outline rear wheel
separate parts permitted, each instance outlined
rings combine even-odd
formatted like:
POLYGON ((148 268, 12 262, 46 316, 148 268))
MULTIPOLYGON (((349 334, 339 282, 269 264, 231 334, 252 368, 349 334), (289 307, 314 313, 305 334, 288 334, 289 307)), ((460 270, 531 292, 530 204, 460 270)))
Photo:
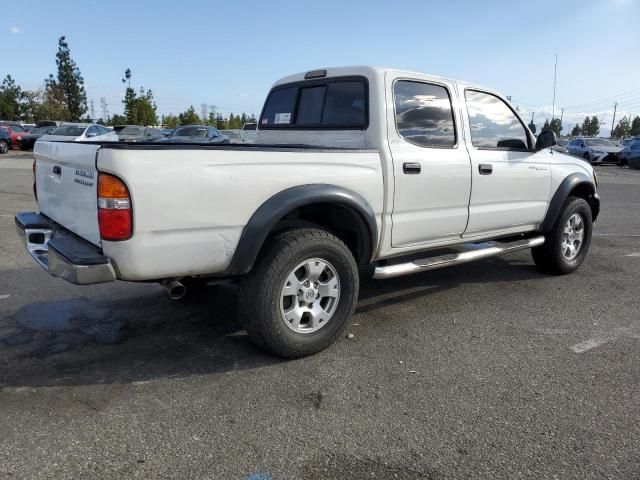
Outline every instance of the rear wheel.
POLYGON ((586 152, 583 154, 583 158, 588 162, 591 163, 591 159, 590 156, 588 152, 586 152))
POLYGON ((560 214, 553 228, 545 237, 545 244, 532 249, 533 260, 542 271, 555 274, 566 274, 575 271, 583 262, 587 254, 590 244, 592 232, 592 219, 591 208, 585 199, 577 197, 569 197, 566 201, 560 214))
POLYGON ((9 148, 9 145, 7 141, 3 139, 0 139, 0 154, 4 154, 8 152, 9 148))
POLYGON ((342 241, 329 232, 314 228, 301 228, 279 234, 271 240, 254 269, 241 286, 240 317, 251 339, 274 354, 287 358, 301 357, 315 353, 327 347, 341 334, 354 310, 359 288, 358 268, 351 252, 342 241))

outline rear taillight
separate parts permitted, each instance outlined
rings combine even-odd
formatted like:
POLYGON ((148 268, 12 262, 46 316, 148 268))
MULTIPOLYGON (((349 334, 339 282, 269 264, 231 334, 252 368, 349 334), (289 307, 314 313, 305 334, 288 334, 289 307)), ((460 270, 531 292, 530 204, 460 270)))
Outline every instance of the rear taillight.
POLYGON ((122 180, 115 176, 110 174, 100 173, 98 177, 98 219, 100 235, 103 240, 114 241, 126 240, 132 237, 132 216, 131 201, 128 189, 122 180))
POLYGON ((36 160, 34 159, 32 168, 33 174, 33 192, 37 203, 37 197, 36 178, 36 160))

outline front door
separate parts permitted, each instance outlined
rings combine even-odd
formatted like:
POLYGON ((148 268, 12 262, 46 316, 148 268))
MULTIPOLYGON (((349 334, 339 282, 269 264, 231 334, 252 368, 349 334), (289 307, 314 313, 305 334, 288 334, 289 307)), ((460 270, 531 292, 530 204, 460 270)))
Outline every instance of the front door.
POLYGON ((549 148, 538 152, 533 151, 533 139, 522 122, 507 103, 495 94, 467 88, 464 93, 470 131, 468 144, 472 167, 472 190, 469 208, 469 222, 463 237, 470 237, 501 232, 534 230, 542 221, 548 206, 551 184, 550 158, 552 154, 549 148))
POLYGON ((387 81, 387 91, 392 91, 393 99, 387 105, 388 137, 393 162, 394 198, 392 217, 392 247, 406 247, 460 238, 465 229, 468 218, 468 206, 471 188, 470 159, 462 138, 458 102, 452 85, 441 81, 409 79, 388 74, 387 81))

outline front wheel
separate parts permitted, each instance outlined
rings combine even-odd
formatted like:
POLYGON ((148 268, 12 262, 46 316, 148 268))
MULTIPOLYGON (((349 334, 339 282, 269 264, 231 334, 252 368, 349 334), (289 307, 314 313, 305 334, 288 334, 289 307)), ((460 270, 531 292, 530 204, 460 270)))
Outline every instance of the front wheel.
POLYGON ((1 140, 0 141, 0 154, 5 154, 7 153, 9 149, 9 145, 7 141, 3 139, 1 140))
POLYGON ((583 154, 583 158, 588 162, 591 163, 591 159, 590 156, 588 152, 586 152, 583 154))
POLYGON ((575 271, 583 262, 589 249, 592 233, 592 215, 590 206, 585 199, 577 197, 568 197, 559 216, 550 232, 545 235, 545 244, 532 249, 533 260, 542 271, 554 274, 566 274, 575 271))
POLYGON ((351 252, 341 240, 327 231, 314 228, 300 228, 276 235, 269 243, 252 272, 245 280, 240 290, 240 318, 251 339, 274 354, 287 358, 303 357, 317 352, 329 346, 343 331, 355 307, 359 286, 358 268, 351 252))

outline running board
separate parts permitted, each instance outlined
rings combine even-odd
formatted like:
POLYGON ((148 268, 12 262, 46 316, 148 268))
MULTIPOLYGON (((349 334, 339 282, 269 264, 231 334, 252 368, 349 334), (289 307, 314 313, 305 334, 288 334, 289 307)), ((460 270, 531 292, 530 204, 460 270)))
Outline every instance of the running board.
POLYGON ((527 239, 523 239, 510 242, 485 242, 478 244, 464 244, 476 249, 474 249, 458 253, 448 254, 402 263, 375 267, 374 279, 385 279, 462 264, 520 250, 527 249, 539 246, 543 244, 545 240, 544 236, 537 236, 527 239), (488 244, 488 247, 478 248, 478 246, 488 244))

